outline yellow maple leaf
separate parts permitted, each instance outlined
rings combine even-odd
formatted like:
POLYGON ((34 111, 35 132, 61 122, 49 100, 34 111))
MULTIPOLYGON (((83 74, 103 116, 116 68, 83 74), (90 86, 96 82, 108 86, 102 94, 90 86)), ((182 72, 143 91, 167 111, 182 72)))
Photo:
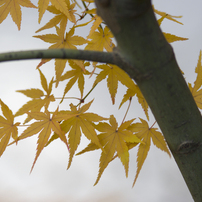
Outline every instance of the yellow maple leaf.
POLYGON ((165 33, 163 32, 164 35, 167 41, 170 43, 177 41, 189 40, 187 39, 189 38, 185 38, 174 35, 169 33, 165 33))
POLYGON ((58 10, 62 13, 66 15, 72 22, 72 20, 71 16, 67 7, 67 4, 68 0, 39 0, 38 3, 38 7, 39 17, 38 22, 40 23, 41 20, 44 14, 48 7, 49 3, 50 1, 52 5, 58 10))
POLYGON ((70 4, 69 0, 66 0, 65 2, 67 6, 69 13, 69 14, 71 17, 72 18, 68 18, 66 14, 63 13, 54 6, 52 5, 47 7, 47 10, 56 16, 54 17, 45 25, 41 28, 36 31, 36 33, 43 30, 51 28, 58 25, 59 24, 60 24, 60 28, 64 30, 66 29, 66 27, 68 19, 74 23, 74 24, 76 23, 76 19, 74 15, 75 10, 73 10, 75 6, 75 3, 71 4, 70 4))
POLYGON ((133 82, 133 86, 128 88, 125 95, 124 95, 119 107, 120 108, 126 101, 130 100, 130 98, 136 95, 139 103, 140 103, 143 109, 148 120, 149 120, 148 107, 148 105, 138 86, 134 83, 133 82))
POLYGON ((138 149, 137 160, 137 170, 135 178, 133 185, 134 186, 144 162, 150 149, 151 141, 152 139, 153 144, 158 148, 165 152, 170 156, 171 156, 164 138, 162 134, 156 130, 158 129, 156 128, 150 128, 145 120, 141 119, 140 118, 141 123, 137 123, 131 124, 127 129, 135 133, 136 135, 141 141, 145 143, 146 144, 140 144, 138 149))
POLYGON ((113 42, 112 41, 113 36, 111 32, 107 26, 104 29, 104 31, 102 28, 98 27, 98 31, 96 31, 88 38, 92 39, 87 45, 85 48, 87 50, 92 50, 103 51, 104 48, 109 52, 113 51, 113 47, 115 46, 113 42))
POLYGON ((195 73, 197 73, 197 77, 193 87, 192 86, 190 83, 188 83, 189 87, 190 90, 198 107, 201 109, 202 109, 202 91, 201 87, 202 83, 202 62, 201 64, 202 56, 202 51, 200 51, 200 52, 197 65, 195 69, 195 73))
POLYGON ((14 122, 14 116, 12 112, 5 103, 1 100, 0 99, 1 109, 4 116, 0 116, 0 156, 2 155, 6 148, 8 144, 11 137, 13 138, 16 143, 17 143, 18 130, 17 126, 21 124, 19 122, 15 123, 14 122))
MULTIPOLYGON (((125 169, 126 177, 128 176, 129 156, 129 152, 127 151, 140 143, 142 143, 139 138, 130 131, 129 132, 128 128, 132 123, 135 119, 123 122, 119 127, 113 115, 111 115, 109 120, 110 124, 110 125, 106 123, 100 123, 96 126, 95 127, 97 130, 101 132, 98 136, 99 140, 101 144, 104 148, 104 152, 102 152, 100 159, 100 167, 98 176, 96 181, 94 185, 96 185, 100 179, 102 174, 110 162, 116 158, 117 157, 119 157, 125 169)), ((78 155, 83 154, 83 153, 95 150, 100 149, 98 146, 91 142, 87 147, 77 154, 78 155)))
MULTIPOLYGON (((16 91, 22 93, 28 97, 32 98, 32 100, 23 105, 16 113, 15 116, 18 116, 26 113, 29 111, 40 111, 40 110, 44 105, 47 109, 50 103, 51 102, 55 101, 55 99, 53 95, 50 93, 52 92, 53 78, 50 82, 48 86, 47 81, 45 77, 41 71, 39 70, 41 81, 42 88, 43 88, 46 93, 39 89, 32 89, 22 90, 18 90, 16 91)), ((24 122, 27 122, 31 119, 28 119, 24 122)))
POLYGON ((69 119, 62 122, 61 125, 62 130, 69 133, 68 136, 68 142, 70 151, 70 155, 69 159, 68 168, 70 167, 73 157, 78 146, 80 142, 81 134, 81 130, 85 136, 94 143, 100 148, 102 149, 102 145, 101 145, 97 136, 97 134, 93 125, 93 122, 98 122, 107 119, 93 113, 88 113, 86 112, 89 108, 93 101, 92 99, 92 101, 84 105, 80 108, 78 109, 72 104, 70 104, 71 110, 72 111, 64 111, 64 115, 65 114, 73 115, 73 117, 69 119))
MULTIPOLYGON (((118 127, 118 125, 114 116, 112 115, 111 114, 109 121, 110 124, 106 123, 99 123, 96 127, 97 130, 101 132, 101 134, 99 134, 99 139, 104 148, 104 152, 102 151, 100 159, 99 170, 98 176, 96 181, 94 185, 96 185, 100 179, 102 174, 107 166, 117 152, 117 155, 121 161, 124 167, 126 175, 127 178, 128 174, 129 158, 128 146, 127 148, 127 143, 139 143, 141 142, 139 138, 130 131, 126 129, 131 125, 131 124, 134 120, 134 119, 127 121, 123 123, 118 127)), ((92 145, 89 145, 91 148, 92 150, 92 145)))
POLYGON ((95 20, 90 30, 90 32, 87 38, 90 38, 95 31, 103 21, 102 18, 97 15, 95 15, 95 20))
POLYGON ((49 49, 58 48, 62 48, 77 49, 76 46, 77 45, 82 45, 88 42, 82 37, 74 35, 75 29, 75 27, 72 27, 68 33, 67 32, 65 37, 64 34, 64 30, 56 26, 56 30, 57 34, 53 34, 39 35, 33 37, 38 38, 46 42, 54 44, 50 46, 49 49))
POLYGON ((65 114, 59 114, 58 116, 58 109, 53 113, 52 118, 49 111, 47 110, 44 111, 46 112, 33 112, 29 113, 28 111, 28 115, 33 119, 38 120, 38 121, 31 124, 17 139, 18 141, 32 136, 38 133, 39 133, 38 137, 37 146, 37 150, 36 154, 31 170, 32 171, 35 164, 41 152, 47 143, 49 139, 52 132, 55 132, 59 137, 66 145, 68 149, 68 147, 67 138, 66 140, 65 132, 61 130, 60 124, 59 122, 65 119, 67 119, 71 117, 71 115, 65 114))
POLYGON ((159 11, 155 9, 154 10, 154 6, 153 8, 155 13, 163 17, 167 18, 167 19, 178 23, 183 25, 184 24, 180 22, 173 18, 182 18, 182 16, 173 16, 168 14, 164 12, 159 11))
POLYGON ((13 22, 15 22, 18 28, 19 31, 21 26, 21 22, 22 16, 21 18, 22 13, 21 12, 21 8, 20 6, 33 8, 37 8, 36 6, 32 4, 30 0, 1 0, 0 3, 0 23, 1 23, 5 20, 9 13, 11 13, 10 14, 12 18, 13 22))
MULTIPOLYGON (((170 43, 177 41, 188 40, 188 38, 181 37, 168 33, 163 32, 164 35, 167 41, 170 43)), ((179 23, 181 24, 183 24, 173 19, 173 17, 178 17, 176 16, 171 16, 163 12, 160 12, 162 17, 159 19, 158 20, 158 24, 161 25, 162 21, 166 18, 167 18, 174 21, 179 23)), ((177 16, 180 17, 182 16, 177 16)))
POLYGON ((107 84, 112 101, 113 105, 115 102, 115 98, 117 91, 118 85, 118 81, 120 82, 127 87, 132 89, 134 87, 134 83, 130 77, 129 77, 127 73, 126 73, 121 69, 118 66, 114 65, 97 65, 98 69, 99 68, 103 70, 98 74, 94 83, 94 85, 100 82, 107 77, 107 84))
MULTIPOLYGON (((83 11, 87 14, 96 14, 97 12, 97 8, 93 8, 93 9, 83 11)), ((95 17, 96 17, 96 16, 95 15, 95 17)))
MULTIPOLYGON (((74 35, 75 27, 72 27, 68 33, 67 32, 65 38, 64 35, 64 30, 56 26, 56 30, 57 34, 50 34, 34 36, 34 37, 39 38, 44 41, 47 42, 54 44, 50 46, 49 49, 61 48, 76 49, 76 45, 82 45, 88 42, 82 37, 74 35)), ((64 70, 67 60, 64 60, 56 59, 55 62, 56 80, 59 80, 64 70)), ((45 63, 51 60, 52 59, 42 59, 38 66, 36 67, 38 68, 45 63)), ((85 69, 82 62, 80 61, 74 60, 74 62, 82 68, 85 69)))
POLYGON ((82 0, 89 3, 93 3, 95 1, 93 0, 82 0))
MULTIPOLYGON (((84 85, 85 81, 84 79, 84 75, 90 75, 90 72, 86 70, 84 71, 72 60, 67 61, 69 62, 70 67, 72 67, 72 70, 68 71, 63 75, 61 76, 59 80, 56 80, 56 83, 60 81, 64 81, 65 80, 70 79, 66 85, 63 96, 63 99, 66 94, 72 87, 77 81, 78 83, 78 87, 80 91, 81 95, 81 97, 83 97, 84 85)), ((87 62, 83 65, 86 66, 87 66, 91 63, 87 62)))

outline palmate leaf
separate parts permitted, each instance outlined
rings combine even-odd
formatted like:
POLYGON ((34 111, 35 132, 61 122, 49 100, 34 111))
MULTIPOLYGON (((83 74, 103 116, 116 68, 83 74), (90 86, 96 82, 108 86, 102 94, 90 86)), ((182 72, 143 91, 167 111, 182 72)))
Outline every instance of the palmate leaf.
POLYGON ((67 7, 66 1, 69 1, 67 0, 38 0, 39 16, 38 22, 40 23, 41 20, 44 14, 48 7, 50 1, 52 5, 58 10, 62 13, 66 15, 68 18, 72 20, 71 18, 71 14, 70 16, 69 11, 67 7))
MULTIPOLYGON (((26 96, 32 98, 32 100, 23 105, 16 113, 15 116, 19 116, 26 113, 30 111, 37 111, 39 112, 42 107, 48 108, 50 102, 54 102, 55 100, 54 96, 50 93, 52 92, 53 79, 50 81, 49 86, 46 79, 41 70, 39 70, 41 82, 42 87, 45 92, 45 94, 42 90, 38 89, 37 89, 17 90, 17 92, 23 93, 26 96)), ((24 122, 27 122, 31 119, 29 118, 24 122)))
POLYGON ((155 13, 161 16, 166 18, 167 19, 175 22, 183 25, 184 24, 180 22, 175 19, 176 18, 182 18, 182 16, 173 16, 164 12, 159 11, 155 9, 154 10, 154 6, 153 8, 155 13))
MULTIPOLYGON (((121 161, 125 169, 126 177, 128 176, 129 155, 128 148, 127 144, 129 143, 137 145, 139 143, 141 143, 140 139, 130 131, 127 129, 131 124, 134 120, 134 119, 124 122, 118 127, 116 120, 113 115, 111 115, 109 121, 110 124, 106 123, 99 123, 96 127, 96 129, 102 133, 98 135, 98 137, 100 142, 104 148, 104 151, 102 151, 100 159, 99 172, 97 179, 94 185, 96 185, 100 179, 102 174, 117 152, 117 155, 121 161)), ((92 151, 99 148, 98 146, 91 142, 86 148, 77 154, 77 155, 90 151, 92 151)))
POLYGON ((64 30, 66 29, 67 24, 68 20, 72 21, 75 25, 76 21, 76 19, 74 14, 75 10, 73 10, 75 6, 75 3, 71 4, 70 4, 69 0, 65 0, 65 2, 69 12, 69 17, 71 18, 68 18, 68 16, 59 10, 54 6, 53 5, 49 6, 48 6, 46 10, 47 10, 53 14, 55 14, 55 17, 54 17, 45 25, 41 28, 36 31, 36 33, 40 31, 54 27, 60 24, 60 28, 64 30))
POLYGON ((201 90, 202 82, 202 62, 201 64, 202 56, 202 51, 200 51, 200 52, 197 65, 195 69, 195 73, 197 73, 197 77, 193 87, 191 87, 193 86, 189 83, 188 82, 189 88, 194 98, 197 105, 201 110, 202 108, 202 88, 201 90))
POLYGON ((80 108, 78 109, 72 104, 70 105, 71 109, 71 111, 65 111, 62 113, 72 115, 72 118, 69 119, 62 122, 61 127, 61 129, 67 133, 69 133, 68 136, 68 142, 70 151, 70 155, 69 159, 68 168, 70 167, 73 157, 75 153, 80 142, 81 136, 81 131, 86 137, 100 148, 103 149, 101 145, 97 136, 97 134, 93 125, 93 122, 98 122, 103 120, 107 120, 107 118, 104 118, 96 114, 86 112, 89 108, 93 101, 92 99, 92 101, 84 105, 80 108))
POLYGON ((134 85, 134 83, 130 77, 129 77, 127 73, 126 73, 121 69, 118 66, 114 65, 97 65, 96 67, 100 68, 102 71, 98 74, 94 83, 94 85, 100 82, 106 78, 107 76, 107 86, 109 90, 110 95, 111 95, 112 102, 114 105, 115 101, 115 97, 117 92, 118 85, 118 81, 120 82, 127 87, 133 89, 134 85))
POLYGON ((126 94, 124 95, 119 107, 120 108, 126 101, 130 100, 130 98, 136 95, 139 103, 141 104, 141 106, 143 109, 148 120, 149 120, 148 107, 148 105, 138 86, 134 83, 133 84, 132 89, 131 87, 127 89, 126 94))
POLYGON ((12 18, 13 22, 15 22, 18 28, 19 31, 21 27, 21 22, 22 16, 21 18, 22 13, 21 12, 21 8, 20 6, 33 8, 37 8, 36 6, 32 4, 30 0, 1 0, 0 3, 0 23, 1 23, 5 20, 9 13, 11 13, 10 14, 12 18))
POLYGON ((102 22, 103 22, 102 18, 97 15, 95 15, 95 20, 90 30, 90 32, 87 38, 90 38, 95 31, 96 29, 97 31, 97 29, 102 22))
POLYGON ((1 109, 4 116, 0 116, 0 156, 2 155, 6 148, 8 144, 11 137, 13 138, 16 143, 17 143, 18 130, 17 126, 21 124, 19 122, 15 123, 14 122, 14 116, 12 112, 5 103, 1 100, 0 99, 1 109))
MULTIPOLYGON (((163 32, 163 33, 165 37, 169 44, 170 43, 177 41, 181 41, 188 40, 188 38, 181 37, 168 33, 163 32)), ((155 10, 158 14, 162 16, 159 20, 158 18, 158 22, 160 26, 161 24, 163 21, 163 20, 167 18, 168 19, 176 22, 180 24, 183 24, 177 21, 172 17, 176 17, 174 18, 178 17, 182 17, 180 16, 170 16, 170 15, 163 12, 157 11, 155 10)))
MULTIPOLYGON (((86 70, 84 72, 73 60, 69 60, 69 64, 71 68, 72 66, 72 70, 68 71, 63 75, 59 78, 61 79, 55 82, 58 83, 59 81, 63 81, 69 79, 69 80, 66 85, 63 96, 63 99, 66 94, 72 87, 77 81, 78 83, 78 87, 80 91, 81 95, 81 97, 83 97, 84 85, 85 81, 84 79, 84 75, 90 75, 90 72, 86 70)), ((89 62, 85 62, 87 63, 83 64, 84 67, 87 66, 91 65, 90 64, 89 62)))
MULTIPOLYGON (((34 36, 34 37, 39 38, 44 41, 47 42, 54 44, 50 46, 49 49, 60 48, 77 49, 76 46, 78 45, 82 45, 88 42, 82 37, 74 35, 75 28, 74 27, 67 33, 66 34, 65 38, 64 35, 65 30, 64 30, 60 28, 56 27, 57 34, 50 34, 34 36)), ((59 81, 62 74, 66 65, 67 60, 56 59, 55 61, 55 65, 56 79, 57 80, 59 81)), ((42 59, 38 66, 36 67, 38 68, 45 63, 51 60, 52 59, 42 59)), ((74 60, 74 62, 78 65, 84 70, 85 70, 83 63, 80 61, 74 60)))
POLYGON ((139 175, 141 169, 149 151, 151 143, 151 139, 155 146, 165 152, 170 156, 171 156, 164 138, 162 134, 159 132, 158 132, 156 128, 150 128, 145 120, 141 119, 140 118, 141 123, 135 123, 130 125, 127 129, 131 131, 136 134, 136 136, 145 144, 140 144, 138 149, 137 160, 137 170, 135 178, 133 185, 133 187, 139 175))
POLYGON ((35 164, 41 152, 47 143, 49 139, 52 132, 55 132, 66 145, 68 149, 68 144, 66 139, 65 132, 61 130, 61 128, 59 122, 63 120, 67 119, 71 117, 71 115, 67 114, 58 114, 58 109, 53 113, 52 118, 49 111, 47 110, 44 111, 46 112, 28 112, 28 115, 33 119, 38 120, 38 121, 31 124, 16 140, 18 141, 32 136, 38 133, 39 133, 38 138, 37 144, 37 149, 36 156, 33 163, 31 170, 32 171, 35 164))
POLYGON ((98 31, 96 31, 88 38, 92 39, 87 45, 85 48, 85 50, 92 50, 103 51, 105 49, 109 52, 111 52, 113 49, 115 45, 114 44, 112 41, 113 36, 111 32, 107 26, 104 29, 104 30, 99 27, 98 26, 98 31))

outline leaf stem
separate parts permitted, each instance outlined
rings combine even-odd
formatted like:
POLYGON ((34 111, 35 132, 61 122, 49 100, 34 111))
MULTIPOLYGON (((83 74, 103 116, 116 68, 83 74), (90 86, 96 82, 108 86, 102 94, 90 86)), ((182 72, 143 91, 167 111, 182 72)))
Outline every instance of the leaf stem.
POLYGON ((156 123, 156 121, 155 121, 150 128, 150 129, 153 128, 153 127, 156 123))
POLYGON ((80 101, 78 105, 77 104, 77 108, 82 102, 83 104, 85 100, 88 96, 93 90, 97 85, 97 83, 94 85, 93 86, 90 90, 85 96, 84 98, 80 99, 80 101))
POLYGON ((129 104, 123 119, 121 124, 123 124, 123 122, 124 122, 128 112, 131 105, 132 96, 131 98, 130 96, 129 100, 129 104))
POLYGON ((55 97, 55 99, 75 99, 80 100, 80 98, 74 97, 63 97, 65 98, 59 97, 55 97))

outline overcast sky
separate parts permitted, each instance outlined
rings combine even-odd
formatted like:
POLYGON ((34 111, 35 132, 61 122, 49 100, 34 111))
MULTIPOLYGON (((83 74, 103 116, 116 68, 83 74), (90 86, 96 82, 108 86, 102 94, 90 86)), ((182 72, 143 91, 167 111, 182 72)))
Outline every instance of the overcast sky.
MULTIPOLYGON (((99 163, 100 152, 91 152, 74 158, 72 165, 68 171, 66 169, 68 162, 68 152, 64 144, 60 141, 55 141, 48 147, 44 149, 39 157, 32 173, 30 175, 30 171, 35 155, 37 138, 33 137, 18 143, 18 147, 14 145, 7 148, 0 160, 0 201, 5 202, 41 202, 45 201, 54 202, 131 202, 137 201, 138 202, 189 202, 193 201, 189 192, 173 159, 164 153, 152 146, 149 154, 140 174, 135 186, 132 189, 132 184, 135 176, 136 168, 136 150, 130 152, 130 159, 129 176, 126 180, 123 167, 119 159, 114 160, 108 167, 103 174, 99 183, 95 186, 93 186, 97 176, 99 163)), ((196 76, 194 72, 198 60, 199 52, 202 47, 202 28, 201 24, 202 14, 201 10, 202 4, 200 0, 191 1, 185 0, 154 0, 153 2, 156 9, 174 15, 183 15, 183 18, 179 20, 185 24, 183 25, 168 21, 163 22, 162 30, 182 37, 190 38, 185 42, 179 42, 173 43, 174 50, 176 54, 177 60, 181 68, 185 73, 186 81, 193 82, 196 76)), ((1 64, 0 85, 0 98, 15 112, 28 100, 26 97, 14 91, 31 88, 41 88, 38 73, 35 68, 40 61, 34 60, 26 61, 10 62, 1 64)), ((48 48, 49 44, 47 44, 38 39, 32 37, 37 29, 44 25, 51 16, 47 13, 42 20, 41 25, 38 25, 38 15, 37 10, 26 8, 22 8, 22 20, 21 31, 18 31, 10 16, 0 25, 0 52, 19 50, 37 49, 48 48)), ((113 113, 120 122, 128 105, 124 105, 118 112, 117 108, 126 89, 120 85, 117 96, 116 105, 112 107, 110 102, 103 105, 103 98, 110 101, 106 83, 102 82, 87 100, 89 101, 95 97, 95 102, 90 109, 92 112, 96 112, 106 117, 113 113)), ((127 118, 141 117, 145 118, 142 110, 134 100, 127 118)), ((53 61, 45 65, 41 69, 49 81, 54 74, 54 70, 53 61)), ((55 92, 58 96, 63 93, 63 85, 55 92)), ((84 139, 79 150, 89 143, 84 139)), ((72 95, 76 94, 76 88, 73 88, 72 95)), ((37 0, 32 0, 33 4, 37 5, 37 0)), ((80 35, 87 31, 82 29, 80 35)), ((49 32, 45 31, 37 34, 44 34, 49 32)), ((70 105, 67 101, 63 106, 70 105)), ((153 120, 151 115, 151 126, 153 120)))

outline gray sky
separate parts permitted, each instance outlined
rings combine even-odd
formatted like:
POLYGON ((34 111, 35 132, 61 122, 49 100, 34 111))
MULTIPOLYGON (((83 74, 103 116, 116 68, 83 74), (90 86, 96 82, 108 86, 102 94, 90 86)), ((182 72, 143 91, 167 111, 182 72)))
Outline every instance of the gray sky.
MULTIPOLYGON (((97 176, 99 163, 100 152, 91 152, 74 158, 72 165, 68 171, 66 169, 68 161, 68 153, 64 144, 60 141, 55 141, 48 147, 44 149, 39 157, 32 173, 29 174, 35 155, 37 138, 33 137, 18 143, 18 146, 10 146, 0 159, 0 201, 5 202, 41 202, 45 201, 56 202, 101 202, 105 201, 116 202, 163 202, 189 202, 193 201, 177 167, 173 159, 164 153, 152 146, 149 154, 144 165, 134 188, 132 186, 136 170, 136 150, 131 151, 130 158, 129 176, 126 180, 123 167, 119 159, 117 159, 109 165, 103 174, 99 183, 95 186, 93 186, 97 176)), ((185 73, 186 81, 193 82, 196 76, 194 70, 198 60, 199 52, 202 47, 202 37, 201 21, 202 17, 201 8, 202 4, 200 0, 191 1, 185 0, 153 0, 156 10, 164 11, 173 15, 183 15, 183 18, 179 20, 185 24, 183 26, 172 22, 167 21, 163 22, 162 28, 166 32, 189 38, 187 42, 179 42, 173 43, 174 50, 176 54, 177 60, 181 68, 185 73)), ((15 90, 34 88, 41 88, 39 80, 39 76, 36 67, 39 61, 33 60, 4 63, 1 64, 0 85, 0 97, 15 113, 20 106, 28 100, 25 96, 15 92, 15 90)), ((0 25, 0 52, 45 48, 50 46, 38 39, 32 37, 37 29, 43 26, 49 19, 50 15, 47 13, 42 20, 41 25, 38 25, 38 15, 37 10, 27 8, 23 8, 21 31, 18 31, 10 16, 0 25)), ((113 114, 121 121, 127 106, 126 104, 118 112, 117 108, 126 89, 120 85, 117 96, 116 105, 111 107, 110 102, 103 105, 102 99, 109 100, 109 94, 106 87, 106 83, 102 82, 87 100, 95 99, 90 110, 101 114, 106 117, 113 114)), ((145 119, 145 117, 136 101, 133 101, 130 111, 127 118, 141 117, 145 119)), ((49 81, 54 74, 54 67, 52 61, 40 68, 49 81)), ((63 93, 63 87, 62 85, 55 91, 58 96, 63 93)), ((89 143, 84 137, 80 148, 83 148, 89 143)), ((81 35, 87 31, 82 29, 79 34, 81 35)), ((76 88, 73 88, 72 93, 76 95, 76 88)), ((42 34, 49 33, 49 31, 45 31, 37 34, 42 34)), ((37 0, 32 0, 33 4, 37 5, 37 0)), ((68 101, 62 106, 69 105, 68 101)), ((151 115, 151 126, 153 120, 151 115)))

